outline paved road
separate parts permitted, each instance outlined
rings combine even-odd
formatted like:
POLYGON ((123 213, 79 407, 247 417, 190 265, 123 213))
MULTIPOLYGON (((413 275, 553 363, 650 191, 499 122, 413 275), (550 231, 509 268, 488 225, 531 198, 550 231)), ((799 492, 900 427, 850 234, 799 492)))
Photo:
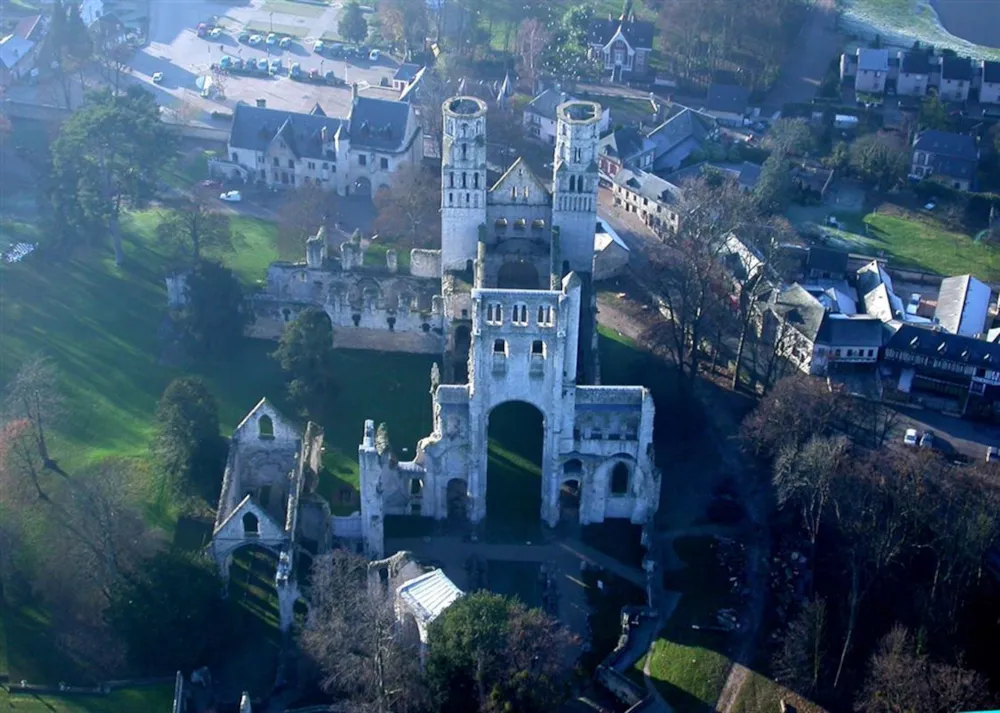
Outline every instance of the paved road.
POLYGON ((900 416, 895 435, 896 443, 901 443, 906 428, 915 428, 921 433, 930 429, 935 435, 936 446, 946 456, 958 453, 974 460, 984 459, 987 446, 1000 446, 1000 428, 994 425, 954 417, 932 410, 900 406, 896 408, 900 416))
POLYGON ((836 26, 838 13, 835 0, 814 0, 807 19, 795 43, 788 53, 780 71, 778 79, 768 95, 763 108, 765 114, 770 115, 789 102, 808 102, 814 97, 832 59, 840 53, 842 41, 836 26))

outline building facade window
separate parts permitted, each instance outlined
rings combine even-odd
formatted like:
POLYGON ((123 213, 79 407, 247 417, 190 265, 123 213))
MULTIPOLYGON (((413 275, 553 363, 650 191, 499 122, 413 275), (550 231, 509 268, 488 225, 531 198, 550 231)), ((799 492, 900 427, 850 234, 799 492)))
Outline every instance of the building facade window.
POLYGON ((388 158, 384 157, 380 159, 380 168, 383 170, 388 170, 389 166, 389 163, 388 158))

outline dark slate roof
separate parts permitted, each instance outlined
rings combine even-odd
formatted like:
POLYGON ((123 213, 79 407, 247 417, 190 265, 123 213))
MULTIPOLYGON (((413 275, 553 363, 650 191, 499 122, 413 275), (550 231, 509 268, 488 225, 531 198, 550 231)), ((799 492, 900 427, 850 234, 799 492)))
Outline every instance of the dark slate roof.
POLYGON ((841 275, 846 274, 849 256, 848 252, 819 247, 810 247, 808 251, 808 257, 806 266, 807 270, 812 270, 841 275))
POLYGON ((623 127, 611 133, 600 140, 599 152, 625 161, 642 151, 644 144, 643 137, 637 129, 632 127, 623 127))
POLYGON ((685 108, 649 132, 648 137, 657 142, 657 153, 665 153, 671 150, 687 139, 692 138, 702 142, 717 126, 714 118, 706 114, 685 108))
POLYGON ((736 85, 714 84, 710 88, 706 102, 707 110, 741 114, 746 111, 750 93, 748 88, 736 85))
POLYGON ((815 343, 826 312, 822 304, 800 285, 796 283, 784 290, 776 299, 772 309, 784 319, 788 325, 800 333, 811 342, 815 343))
POLYGON ((990 83, 1000 83, 1000 61, 985 61, 983 67, 983 81, 990 83))
POLYGON ((406 131, 411 105, 405 102, 368 97, 358 97, 352 111, 350 118, 350 138, 352 146, 388 151, 397 151, 402 149, 407 138, 406 131))
POLYGON ((419 65, 411 63, 404 63, 399 66, 393 77, 394 80, 409 82, 413 80, 422 67, 419 65))
POLYGON ((972 161, 978 161, 978 152, 975 141, 971 136, 935 130, 927 130, 920 134, 915 142, 914 149, 945 156, 972 161))
POLYGON ((973 74, 973 67, 971 58, 945 55, 942 59, 942 79, 971 81, 973 74))
POLYGON ((682 191, 678 186, 658 176, 638 170, 622 169, 615 174, 614 183, 624 186, 633 192, 648 199, 660 202, 666 205, 674 204, 681 199, 682 191))
POLYGON ((554 121, 557 119, 556 112, 557 107, 564 102, 570 100, 570 96, 563 92, 554 88, 549 88, 544 91, 532 99, 528 104, 524 110, 554 121))
POLYGON ((943 331, 903 323, 885 344, 886 349, 893 349, 901 352, 924 356, 934 359, 941 359, 977 367, 995 369, 1000 365, 1000 344, 965 336, 950 334, 943 331))
POLYGON ((883 326, 882 320, 868 316, 857 316, 831 315, 827 314, 823 320, 816 341, 822 344, 833 347, 857 346, 864 347, 881 347, 883 342, 883 326))
POLYGON ((904 53, 901 64, 901 72, 909 74, 915 74, 930 75, 932 67, 932 54, 928 51, 912 50, 904 53))
POLYGON ((620 19, 596 19, 591 22, 588 34, 590 44, 603 47, 608 44, 620 28, 628 44, 634 49, 652 49, 654 30, 653 22, 634 20, 624 22, 620 19))
POLYGON ((14 34, 25 39, 32 41, 36 41, 41 38, 37 36, 42 27, 42 15, 33 15, 21 19, 17 24, 14 30, 14 34))
POLYGON ((229 141, 230 145, 238 148, 259 151, 265 151, 279 132, 297 155, 303 158, 327 159, 322 153, 321 131, 324 126, 332 137, 346 123, 341 119, 327 117, 322 115, 298 113, 257 107, 238 103, 234 112, 229 141))
POLYGON ((761 172, 763 166, 745 160, 740 167, 738 181, 744 187, 751 190, 755 187, 761 172))

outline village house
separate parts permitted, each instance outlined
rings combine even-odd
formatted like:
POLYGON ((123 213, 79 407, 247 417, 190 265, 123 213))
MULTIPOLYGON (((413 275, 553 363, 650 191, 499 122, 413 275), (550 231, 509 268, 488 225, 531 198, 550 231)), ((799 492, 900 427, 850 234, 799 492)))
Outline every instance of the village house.
POLYGON ((982 103, 1000 104, 1000 61, 987 61, 981 62, 981 73, 982 79, 979 100, 982 103))
POLYGON ((357 96, 355 88, 350 115, 345 119, 328 117, 318 104, 309 114, 270 109, 262 99, 257 106, 236 105, 228 145, 229 162, 216 164, 228 175, 237 174, 249 182, 259 182, 271 187, 292 187, 315 184, 343 195, 351 193, 369 194, 384 187, 392 188, 392 175, 402 166, 420 161, 422 157, 422 132, 412 105, 406 102, 357 96))
POLYGON ((703 112, 717 120, 721 124, 736 127, 741 127, 747 115, 750 92, 749 88, 737 85, 721 84, 713 84, 709 90, 703 112))
POLYGON ((644 171, 652 170, 653 163, 657 144, 636 127, 622 127, 600 139, 598 150, 598 166, 601 176, 607 179, 613 179, 617 172, 623 169, 638 169, 644 171))
POLYGON ((970 274, 945 278, 941 283, 934 318, 941 328, 950 333, 971 337, 976 337, 986 332, 986 323, 991 302, 991 288, 970 274))
POLYGON ((761 166, 748 162, 733 164, 717 162, 700 162, 668 174, 664 178, 671 183, 681 187, 685 181, 701 178, 721 177, 735 181, 743 191, 748 192, 754 189, 760 176, 761 166))
MULTIPOLYGON (((523 123, 526 133, 533 138, 549 145, 554 145, 556 140, 557 110, 558 106, 568 101, 578 100, 564 92, 557 86, 545 90, 532 99, 526 106, 523 113, 523 123)), ((610 112, 608 108, 603 108, 598 128, 600 133, 606 132, 610 124, 610 112)))
POLYGON ((968 100, 973 78, 973 61, 967 57, 961 57, 949 55, 944 55, 941 59, 941 77, 939 91, 940 98, 946 101, 963 102, 968 100))
POLYGON ((923 178, 934 177, 950 187, 955 189, 968 191, 974 188, 979 157, 979 152, 975 140, 969 136, 936 130, 928 130, 921 133, 914 142, 910 175, 915 178, 923 178))
POLYGON ((885 92, 885 86, 889 73, 889 51, 884 49, 878 49, 858 48, 857 53, 857 67, 854 85, 856 92, 879 94, 885 92))
POLYGON ((45 33, 46 23, 42 15, 33 15, 19 21, 12 32, 0 39, 0 86, 6 86, 15 81, 23 80, 30 76, 35 68, 36 56, 45 33))
POLYGON ((898 52, 899 68, 896 84, 896 94, 902 96, 913 96, 922 97, 926 95, 930 83, 932 71, 936 64, 933 54, 929 50, 916 49, 898 52))
POLYGON ((421 65, 410 63, 404 63, 398 67, 391 80, 393 89, 401 93, 406 92, 410 86, 418 81, 423 73, 425 68, 421 65))
POLYGON ((615 81, 621 81, 627 77, 646 74, 650 71, 649 58, 653 47, 654 23, 647 21, 637 20, 631 8, 631 0, 626 0, 621 16, 616 20, 609 14, 608 19, 596 19, 591 22, 588 34, 589 53, 591 58, 596 59, 605 71, 610 72, 615 81))
POLYGON ((652 170, 660 173, 676 171, 684 161, 701 148, 717 131, 717 123, 712 116, 689 108, 684 108, 648 133, 648 138, 655 143, 652 170))
POLYGON ((675 207, 681 196, 681 191, 677 186, 653 174, 636 169, 623 168, 614 174, 613 191, 615 205, 639 216, 645 224, 655 231, 677 231, 680 221, 680 216, 675 207))

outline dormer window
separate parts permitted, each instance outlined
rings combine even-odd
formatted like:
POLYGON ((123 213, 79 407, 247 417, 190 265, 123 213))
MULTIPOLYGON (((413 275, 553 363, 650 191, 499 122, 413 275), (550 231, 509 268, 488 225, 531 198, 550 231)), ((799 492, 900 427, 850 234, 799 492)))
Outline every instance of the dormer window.
POLYGON ((506 218, 502 217, 496 219, 495 224, 496 229, 506 229, 508 223, 506 218))
POLYGON ((520 218, 515 220, 514 225, 514 229, 520 231, 525 230, 526 226, 526 219, 520 218))
POLYGON ((531 224, 532 230, 544 230, 545 226, 545 221, 542 219, 534 219, 531 224))

